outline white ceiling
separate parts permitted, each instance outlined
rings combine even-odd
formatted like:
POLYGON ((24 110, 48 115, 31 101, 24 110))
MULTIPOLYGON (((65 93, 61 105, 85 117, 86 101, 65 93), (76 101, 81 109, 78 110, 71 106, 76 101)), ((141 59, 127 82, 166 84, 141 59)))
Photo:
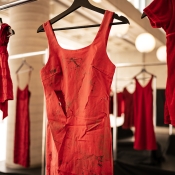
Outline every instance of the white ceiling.
MULTIPOLYGON (((92 11, 86 9, 81 7, 81 8, 70 14, 53 25, 53 28, 62 27, 66 27, 77 26, 95 24, 100 24, 102 20, 102 15, 92 11)), ((60 31, 57 31, 56 34, 58 37, 61 36, 70 40, 78 43, 78 48, 80 44, 81 45, 84 46, 88 45, 92 42, 96 35, 99 28, 97 27, 93 28, 79 29, 60 31)), ((135 38, 133 34, 133 27, 134 26, 130 25, 128 33, 125 37, 125 40, 116 36, 112 37, 112 36, 109 37, 108 48, 108 52, 120 52, 132 50, 135 50, 135 46, 133 45, 135 38), (129 40, 130 42, 126 41, 129 40)), ((73 0, 65 0, 60 2, 59 0, 55 0, 51 1, 51 14, 50 18, 51 18, 57 15, 63 11, 72 4, 73 0)), ((97 4, 91 1, 90 0, 91 3, 104 9, 106 9, 106 8, 107 1, 103 0, 103 4, 97 4)), ((112 7, 107 8, 108 9, 117 12, 117 8, 110 6, 112 7)), ((117 32, 117 26, 115 26, 116 30, 117 32)))
MULTIPOLYGON (((108 51, 109 53, 113 52, 113 54, 120 52, 136 51, 135 45, 134 45, 136 37, 141 33, 146 32, 141 28, 139 28, 137 24, 133 22, 129 25, 129 29, 127 33, 123 38, 115 36, 111 37, 110 35, 108 45, 108 51)), ((101 23, 102 19, 102 15, 92 11, 86 9, 81 7, 79 9, 65 17, 53 25, 53 28, 60 27, 67 27, 85 25, 101 23)), ((93 40, 98 30, 98 27, 94 27, 96 28, 77 29, 61 31, 57 31, 56 34, 59 39, 59 41, 64 42, 65 37, 66 38, 71 41, 74 41, 74 45, 76 48, 76 42, 79 49, 80 45, 84 46, 82 47, 89 45, 93 40)), ((53 0, 51 1, 50 18, 51 18, 59 14, 65 10, 72 4, 73 0, 53 0)), ((113 11, 117 13, 119 12, 118 9, 117 9, 106 0, 102 0, 102 3, 96 3, 91 0, 89 0, 93 5, 98 6, 104 9, 107 9, 113 11)), ((158 47, 163 44, 158 41, 157 40, 156 44, 157 49, 158 47)), ((115 26, 116 30, 117 32, 117 26, 115 26)), ((66 39, 65 42, 67 42, 66 39)))
MULTIPOLYGON (((87 45, 91 44, 96 35, 99 28, 97 27, 96 27, 94 28, 75 29, 71 30, 57 31, 55 32, 57 37, 58 38, 60 43, 69 48, 75 49, 87 46, 87 45)), ((136 49, 134 43, 137 36, 141 33, 146 32, 142 28, 132 21, 133 22, 129 25, 129 29, 126 35, 121 38, 121 37, 114 36, 110 36, 109 39, 107 50, 108 53, 114 55, 117 53, 122 52, 136 51, 136 49)), ((102 20, 103 15, 97 13, 86 9, 81 7, 81 8, 70 14, 53 25, 53 28, 67 27, 83 25, 96 24, 100 24, 102 20)), ((50 0, 50 18, 51 18, 59 14, 64 11, 72 4, 73 0, 50 0)), ((119 13, 119 10, 117 9, 106 0, 102 0, 102 3, 96 3, 91 0, 89 0, 89 2, 96 6, 98 6, 104 9, 107 9, 114 12, 119 13)), ((8 20, 8 12, 7 10, 5 11, 1 11, 0 14, 3 19, 8 20)), ((11 0, 0 0, 1 4, 4 4, 10 1, 11 3, 11 0)), ((157 40, 156 45, 157 49, 162 43, 157 40)), ((116 28, 116 32, 118 26, 112 26, 112 28, 116 28)))

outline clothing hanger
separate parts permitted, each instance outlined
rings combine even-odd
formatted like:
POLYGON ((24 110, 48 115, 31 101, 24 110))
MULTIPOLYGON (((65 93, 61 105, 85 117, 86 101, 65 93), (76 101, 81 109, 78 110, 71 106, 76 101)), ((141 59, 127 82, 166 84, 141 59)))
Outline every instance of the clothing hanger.
POLYGON ((143 12, 141 18, 142 19, 146 17, 147 15, 146 16, 145 12, 143 12))
MULTIPOLYGON (((9 31, 10 35, 7 36, 9 37, 15 34, 15 32, 12 28, 11 30, 11 27, 9 27, 9 31)), ((0 27, 2 23, 3 23, 2 18, 0 18, 0 27)))
MULTIPOLYGON (((50 23, 53 24, 66 16, 76 10, 81 7, 84 7, 93 11, 95 11, 99 13, 104 14, 105 12, 105 10, 92 5, 88 0, 74 0, 73 4, 66 10, 60 14, 50 20, 50 23)), ((121 21, 122 22, 111 23, 112 25, 115 24, 115 25, 122 24, 130 24, 128 19, 127 18, 123 16, 119 16, 116 14, 114 14, 114 18, 121 21)), ((53 29, 54 31, 56 30, 60 30, 75 29, 82 28, 95 27, 100 26, 100 24, 96 24, 96 25, 79 26, 72 27, 60 28, 53 29)), ((41 32, 45 32, 44 31, 43 25, 42 25, 38 28, 37 33, 41 32)))
POLYGON ((34 70, 33 67, 28 64, 25 59, 24 59, 19 67, 16 71, 16 74, 18 74, 21 68, 25 65, 29 68, 26 70, 21 71, 20 73, 28 72, 29 71, 33 71, 34 70))
POLYGON ((143 73, 146 73, 154 77, 156 77, 156 76, 149 72, 144 68, 139 72, 139 73, 134 76, 134 78, 143 73))

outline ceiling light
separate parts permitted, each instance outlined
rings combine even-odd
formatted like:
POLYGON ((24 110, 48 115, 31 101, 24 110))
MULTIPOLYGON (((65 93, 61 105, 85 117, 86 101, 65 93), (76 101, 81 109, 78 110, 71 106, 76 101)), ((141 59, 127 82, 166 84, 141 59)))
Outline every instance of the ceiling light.
POLYGON ((162 47, 158 47, 160 48, 158 49, 156 54, 159 61, 164 62, 166 62, 167 58, 166 46, 160 46, 162 47))
POLYGON ((137 50, 142 53, 148 53, 152 51, 155 47, 156 43, 155 39, 151 34, 147 33, 143 33, 141 34, 136 38, 135 45, 137 50))
POLYGON ((97 3, 101 3, 102 0, 92 0, 97 3))
POLYGON ((9 56, 9 59, 15 59, 27 57, 35 56, 39 55, 43 55, 47 52, 45 51, 39 51, 37 52, 33 52, 20 54, 14 55, 9 56))

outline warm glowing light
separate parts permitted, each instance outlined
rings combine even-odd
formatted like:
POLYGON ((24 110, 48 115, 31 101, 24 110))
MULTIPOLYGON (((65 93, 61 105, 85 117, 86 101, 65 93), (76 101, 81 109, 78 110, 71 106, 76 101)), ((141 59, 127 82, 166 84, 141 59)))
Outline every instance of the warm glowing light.
POLYGON ((144 34, 141 34, 136 38, 135 45, 138 51, 142 53, 148 53, 152 51, 153 50, 154 50, 156 44, 155 39, 151 34, 147 33, 142 33, 144 34))
POLYGON ((123 115, 120 117, 115 117, 114 115, 110 114, 110 126, 112 127, 116 127, 117 126, 118 127, 123 125, 124 121, 124 116, 123 115))
POLYGON ((92 0, 97 3, 101 3, 103 1, 99 0, 92 0))
POLYGON ((158 47, 160 48, 158 49, 156 54, 159 61, 164 62, 166 62, 167 58, 166 46, 160 46, 162 47, 158 47))

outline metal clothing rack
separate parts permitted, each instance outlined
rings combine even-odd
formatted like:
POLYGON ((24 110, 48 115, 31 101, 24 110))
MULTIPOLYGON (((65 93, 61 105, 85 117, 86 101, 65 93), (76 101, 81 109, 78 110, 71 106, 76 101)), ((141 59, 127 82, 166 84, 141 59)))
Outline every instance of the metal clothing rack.
MULTIPOLYGON (((155 62, 151 63, 143 63, 145 64, 141 63, 119 63, 114 65, 117 67, 117 69, 120 68, 137 67, 154 66, 164 66, 168 64, 166 63, 160 63, 155 62)), ((113 100, 114 99, 113 103, 114 109, 116 108, 117 104, 116 105, 117 101, 116 96, 115 94, 114 96, 113 100)), ((115 72, 114 80, 115 84, 114 82, 115 86, 115 89, 118 89, 116 88, 117 82, 117 73, 115 72)), ((117 158, 117 146, 116 146, 113 148, 115 149, 114 152, 115 153, 114 156, 114 160, 118 159, 117 158)), ((171 124, 169 126, 169 135, 172 135, 173 131, 173 128, 171 124)), ((115 130, 113 130, 113 135, 117 136, 117 126, 115 130)), ((113 137, 113 141, 115 145, 116 144, 117 145, 117 141, 116 137, 113 137)), ((114 116, 118 117, 117 116, 116 114, 117 112, 116 113, 117 108, 114 112, 114 116)), ((156 84, 156 79, 154 82, 155 86, 156 84)), ((155 121, 154 119, 154 124, 156 124, 155 121)), ((154 111, 154 116, 155 114, 155 109, 154 111)), ((154 102, 155 104, 155 100, 154 98, 154 102)))
MULTIPOLYGON (((43 108, 43 124, 42 139, 42 160, 41 165, 42 163, 41 168, 41 175, 45 175, 45 146, 46 130, 46 122, 47 124, 46 113, 45 98, 42 100, 44 101, 43 108)), ((17 59, 29 57, 41 55, 43 55, 43 62, 46 58, 47 54, 47 50, 42 50, 44 51, 33 52, 20 54, 14 55, 9 56, 9 59, 17 59)))
POLYGON ((143 63, 145 64, 141 63, 120 63, 116 64, 116 67, 119 68, 131 67, 135 67, 150 66, 160 66, 168 64, 166 63, 158 63, 154 62, 156 63, 152 62, 154 63, 143 63))
POLYGON ((17 0, 17 1, 6 4, 0 6, 0 11, 3 10, 16 6, 20 5, 31 2, 36 1, 38 0, 17 0))

